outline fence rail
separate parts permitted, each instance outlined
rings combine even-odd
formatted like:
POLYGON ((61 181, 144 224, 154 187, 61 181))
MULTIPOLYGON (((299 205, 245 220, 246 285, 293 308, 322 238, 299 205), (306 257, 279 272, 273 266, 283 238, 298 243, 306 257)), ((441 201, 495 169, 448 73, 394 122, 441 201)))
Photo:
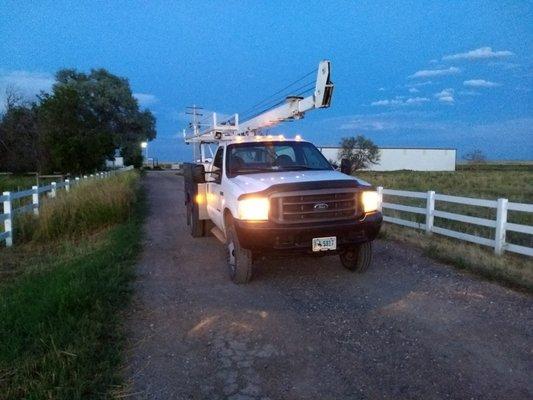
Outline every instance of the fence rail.
POLYGON ((16 192, 3 192, 0 196, 0 201, 3 205, 3 211, 0 215, 0 222, 3 222, 4 232, 0 232, 0 244, 3 240, 8 248, 13 245, 13 220, 16 215, 33 212, 37 216, 39 215, 40 197, 41 194, 46 194, 51 198, 56 197, 58 189, 64 189, 68 192, 71 187, 88 180, 93 179, 102 179, 126 171, 132 170, 134 166, 128 166, 115 170, 77 177, 73 180, 66 179, 64 182, 52 182, 51 184, 43 186, 34 186, 30 189, 16 192), (13 201, 25 198, 31 196, 31 203, 21 206, 15 208, 13 201))
POLYGON ((379 211, 390 210, 425 215, 425 223, 384 215, 384 221, 417 229, 423 230, 428 234, 434 233, 494 248, 495 254, 500 255, 507 251, 529 256, 533 256, 533 248, 512 243, 506 242, 506 235, 508 231, 529 235, 533 235, 533 226, 508 222, 508 211, 513 211, 529 213, 533 213, 533 204, 515 203, 503 198, 492 200, 436 194, 434 191, 420 192, 386 189, 378 186, 379 202, 379 211), (483 207, 496 210, 496 219, 483 218, 435 209, 435 201, 478 207, 483 207), (443 219, 481 226, 494 229, 494 236, 489 238, 442 227, 434 225, 435 217, 443 219), (417 207, 383 201, 383 195, 388 196, 426 200, 426 207, 417 207))

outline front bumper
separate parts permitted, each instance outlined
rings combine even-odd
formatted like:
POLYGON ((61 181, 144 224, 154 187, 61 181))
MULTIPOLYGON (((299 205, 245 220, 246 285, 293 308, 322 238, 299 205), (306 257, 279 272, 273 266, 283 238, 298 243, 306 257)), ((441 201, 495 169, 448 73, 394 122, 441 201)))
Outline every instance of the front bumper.
POLYGON ((383 217, 380 212, 366 214, 363 218, 357 220, 323 221, 319 223, 285 224, 278 224, 270 221, 262 222, 250 222, 234 219, 235 226, 239 241, 242 247, 256 251, 265 252, 269 251, 290 252, 312 252, 311 244, 312 238, 333 236, 337 236, 337 250, 341 251, 350 245, 367 242, 375 239, 380 229, 383 217))

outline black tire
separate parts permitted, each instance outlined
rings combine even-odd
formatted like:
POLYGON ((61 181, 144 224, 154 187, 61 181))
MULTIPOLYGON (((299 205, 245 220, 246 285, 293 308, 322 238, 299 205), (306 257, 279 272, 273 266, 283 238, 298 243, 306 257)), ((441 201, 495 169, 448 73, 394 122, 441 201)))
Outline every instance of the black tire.
POLYGON ((189 227, 190 232, 192 237, 198 238, 199 237, 203 237, 205 234, 205 221, 199 219, 199 212, 198 208, 194 203, 192 199, 189 199, 187 206, 187 224, 189 227))
POLYGON ((372 260, 372 242, 366 242, 361 244, 351 247, 340 254, 340 258, 342 265, 346 268, 351 271, 362 273, 366 271, 370 267, 372 260))
POLYGON ((247 283, 252 279, 253 260, 252 251, 241 247, 235 230, 232 224, 229 223, 226 230, 227 235, 226 246, 228 270, 229 270, 230 278, 234 283, 239 284, 247 283))

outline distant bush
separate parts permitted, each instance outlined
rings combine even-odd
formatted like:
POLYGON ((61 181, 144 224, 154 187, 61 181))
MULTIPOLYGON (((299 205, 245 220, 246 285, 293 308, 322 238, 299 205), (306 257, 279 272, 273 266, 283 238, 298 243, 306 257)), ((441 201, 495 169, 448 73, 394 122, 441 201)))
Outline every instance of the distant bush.
POLYGON ((15 230, 18 240, 25 241, 33 240, 40 241, 54 240, 63 237, 77 237, 82 234, 94 231, 127 220, 131 213, 136 200, 138 181, 138 172, 128 172, 104 179, 88 181, 71 188, 70 192, 62 191, 58 192, 57 197, 53 199, 45 199, 39 210, 39 218, 28 214, 15 220, 17 224, 15 230))

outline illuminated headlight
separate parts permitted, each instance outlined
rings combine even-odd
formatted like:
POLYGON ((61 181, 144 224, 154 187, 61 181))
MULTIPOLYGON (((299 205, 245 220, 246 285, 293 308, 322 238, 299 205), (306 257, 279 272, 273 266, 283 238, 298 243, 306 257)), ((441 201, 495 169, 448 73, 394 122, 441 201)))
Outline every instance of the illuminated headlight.
POLYGON ((361 198, 363 206, 363 209, 365 213, 376 211, 378 210, 378 193, 374 191, 363 191, 362 194, 361 198))
POLYGON ((268 220, 269 208, 269 200, 265 198, 250 198, 238 201, 238 211, 239 219, 244 220, 261 221, 268 220))

